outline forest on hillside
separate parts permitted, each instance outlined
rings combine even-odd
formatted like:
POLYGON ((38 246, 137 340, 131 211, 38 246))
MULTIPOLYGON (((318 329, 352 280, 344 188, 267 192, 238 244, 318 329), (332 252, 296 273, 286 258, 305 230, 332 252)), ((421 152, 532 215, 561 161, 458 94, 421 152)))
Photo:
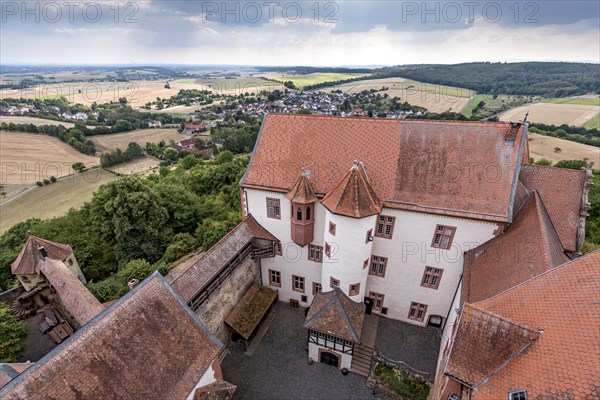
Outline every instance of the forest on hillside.
POLYGON ((500 63, 479 62, 450 65, 431 65, 386 67, 374 70, 371 79, 380 78, 401 77, 429 83, 467 88, 481 93, 496 94, 527 95, 536 95, 548 97, 562 97, 592 93, 600 93, 600 65, 584 63, 546 62, 500 63))

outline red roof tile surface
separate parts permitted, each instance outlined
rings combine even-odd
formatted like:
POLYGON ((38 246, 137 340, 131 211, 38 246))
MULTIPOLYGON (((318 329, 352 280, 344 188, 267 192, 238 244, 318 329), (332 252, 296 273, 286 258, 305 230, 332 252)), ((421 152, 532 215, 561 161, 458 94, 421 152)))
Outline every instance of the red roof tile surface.
POLYGON ((235 392, 236 386, 222 380, 218 380, 212 384, 199 388, 195 392, 193 400, 230 400, 235 392))
POLYGON ((472 303, 486 299, 559 265, 569 260, 562 249, 558 237, 546 212, 539 195, 534 191, 503 234, 465 253, 462 292, 462 301, 472 303))
POLYGON ((18 256, 11 266, 12 273, 16 275, 29 275, 37 273, 39 274, 39 267, 42 259, 39 248, 42 247, 46 250, 48 257, 57 260, 64 261, 73 252, 71 247, 68 245, 54 242, 31 235, 27 240, 18 256))
POLYGON ((180 275, 171 283, 173 287, 186 302, 190 302, 210 281, 220 270, 229 261, 234 257, 249 243, 254 239, 262 239, 277 242, 279 240, 259 224, 252 215, 248 215, 245 219, 214 245, 196 262, 180 275))
POLYGON ((536 329, 516 323, 484 310, 479 309, 467 302, 461 311, 459 327, 456 333, 446 368, 446 374, 472 387, 477 387, 483 383, 512 359, 518 356, 537 339, 540 335, 536 329))
POLYGON ((365 307, 363 303, 359 303, 352 301, 340 288, 335 288, 328 292, 318 292, 314 297, 308 313, 305 320, 304 327, 359 343, 363 324, 365 307))
POLYGON ((54 260, 47 258, 41 265, 41 272, 49 283, 55 290, 63 304, 79 324, 83 326, 105 309, 105 308, 68 267, 61 261, 54 260))
POLYGON ((380 119, 268 114, 265 119, 250 166, 242 182, 243 186, 286 192, 291 189, 297 178, 297 172, 303 165, 312 171, 311 179, 317 193, 322 195, 332 190, 345 175, 347 166, 357 159, 364 162, 371 184, 378 196, 384 200, 386 207, 505 222, 511 219, 511 197, 517 181, 516 173, 520 160, 523 137, 523 128, 518 129, 515 142, 504 140, 511 124, 472 122, 380 119))
MULTIPOLYGON (((530 399, 598 399, 600 395, 599 389, 600 375, 600 249, 546 272, 492 298, 475 304, 477 308, 496 314, 513 321, 544 330, 539 339, 517 358, 513 360, 472 393, 471 400, 506 398, 508 391, 519 389, 526 390, 530 399)), ((471 362, 478 357, 478 353, 474 353, 471 362)))
POLYGON ((326 207, 332 213, 356 218, 360 218, 380 214, 383 203, 372 188, 364 171, 358 164, 355 164, 335 187, 328 192, 322 200, 322 205, 326 207))
POLYGON ((277 292, 269 288, 260 286, 254 283, 253 284, 225 318, 224 322, 245 339, 248 340, 257 327, 260 322, 278 296, 277 292))
POLYGON ((576 247, 577 232, 582 198, 582 194, 585 177, 585 171, 532 165, 522 165, 519 180, 530 190, 537 190, 543 200, 549 215, 557 231, 563 247, 570 251, 577 251, 576 247))
POLYGON ((289 200, 292 202, 302 204, 308 204, 317 201, 317 198, 315 194, 314 188, 308 177, 306 175, 302 174, 298 179, 292 188, 285 196, 289 200))
POLYGON ((205 327, 158 273, 154 273, 92 321, 11 382, 0 391, 0 397, 4 400, 50 400, 117 399, 144 400, 153 399, 185 399, 192 391, 206 370, 211 367, 222 345, 207 331, 205 327))

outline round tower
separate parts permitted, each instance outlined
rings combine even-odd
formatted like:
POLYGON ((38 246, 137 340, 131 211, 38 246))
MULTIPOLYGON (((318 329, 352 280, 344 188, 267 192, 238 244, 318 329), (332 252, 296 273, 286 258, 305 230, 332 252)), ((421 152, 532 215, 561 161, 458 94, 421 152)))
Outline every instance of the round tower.
POLYGON ((322 281, 323 291, 328 291, 333 286, 337 286, 354 301, 362 301, 366 294, 366 285, 369 269, 372 246, 372 238, 377 216, 381 211, 383 202, 377 195, 370 184, 362 164, 355 161, 351 169, 335 187, 323 198, 322 203, 326 210, 326 218, 324 232, 324 252, 322 272, 322 281))

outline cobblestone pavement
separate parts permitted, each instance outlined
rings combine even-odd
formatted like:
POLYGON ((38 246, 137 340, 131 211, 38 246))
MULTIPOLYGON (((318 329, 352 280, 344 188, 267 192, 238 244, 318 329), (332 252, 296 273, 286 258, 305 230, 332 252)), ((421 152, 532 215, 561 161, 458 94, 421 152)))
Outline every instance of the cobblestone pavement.
POLYGON ((366 379, 354 374, 342 375, 339 369, 314 362, 312 366, 307 364, 307 330, 302 327, 304 319, 304 309, 291 309, 286 303, 278 302, 272 308, 276 314, 272 323, 254 354, 250 356, 244 354, 244 347, 242 343, 232 344, 230 354, 223 359, 222 368, 225 380, 237 386, 234 398, 248 400, 271 399, 277 400, 314 399, 344 400, 351 399, 390 399, 380 394, 374 395, 365 387, 366 379))
POLYGON ((435 376, 436 367, 440 343, 440 329, 432 327, 422 327, 396 320, 380 317, 377 334, 375 342, 375 350, 386 357, 396 361, 402 361, 415 369, 429 373, 429 379, 432 380, 435 376))
POLYGON ((39 325, 44 319, 43 313, 39 313, 33 317, 27 319, 25 322, 28 332, 26 339, 26 344, 24 356, 18 361, 23 362, 29 361, 34 362, 39 360, 57 346, 46 334, 42 334, 39 329, 39 325))

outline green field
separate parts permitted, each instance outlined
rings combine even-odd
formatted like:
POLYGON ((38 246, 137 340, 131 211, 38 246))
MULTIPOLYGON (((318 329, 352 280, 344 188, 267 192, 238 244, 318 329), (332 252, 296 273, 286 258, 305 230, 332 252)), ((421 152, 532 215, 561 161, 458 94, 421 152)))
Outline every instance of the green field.
POLYGON ((597 98, 584 97, 586 98, 580 98, 574 97, 576 98, 556 98, 543 101, 547 103, 561 104, 584 105, 591 105, 600 106, 600 98, 596 97, 597 98))
POLYGON ((491 94, 481 95, 483 94, 478 94, 473 96, 467 105, 462 111, 462 114, 469 118, 473 116, 473 111, 482 100, 485 104, 483 111, 479 114, 491 115, 501 111, 508 106, 516 106, 521 104, 524 100, 519 96, 515 96, 499 95, 495 100, 491 94))
POLYGON ((10 227, 29 218, 36 218, 47 219, 64 215, 70 208, 78 208, 91 199, 93 193, 102 185, 116 178, 114 174, 105 170, 98 169, 60 180, 56 183, 41 187, 37 187, 8 202, 0 207, 0 234, 5 232, 10 227))
POLYGON ((308 85, 312 85, 324 82, 331 81, 337 81, 361 77, 369 75, 370 74, 358 73, 310 73, 312 74, 298 75, 292 75, 272 76, 272 78, 282 82, 288 81, 292 81, 297 88, 302 88, 308 85))
POLYGON ((587 129, 596 129, 600 130, 600 113, 598 113, 591 119, 584 124, 583 127, 587 129))

